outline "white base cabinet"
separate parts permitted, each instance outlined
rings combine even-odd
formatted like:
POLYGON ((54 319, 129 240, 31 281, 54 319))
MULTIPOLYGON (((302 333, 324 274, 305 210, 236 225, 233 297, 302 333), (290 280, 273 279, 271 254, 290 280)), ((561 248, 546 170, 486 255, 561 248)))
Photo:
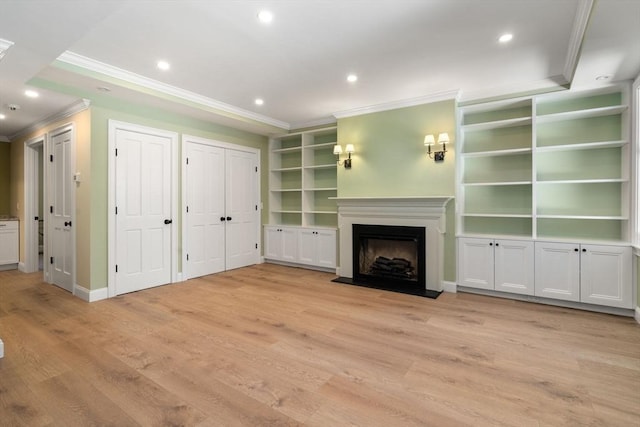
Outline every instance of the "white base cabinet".
POLYGON ((534 289, 534 246, 532 241, 507 240, 503 239, 459 238, 458 243, 458 284, 462 286, 528 295, 533 295, 534 289))
POLYGON ((265 251, 263 257, 267 260, 277 261, 327 269, 335 269, 337 254, 336 230, 331 228, 317 228, 269 225, 264 227, 265 251))
POLYGON ((581 244, 546 242, 536 242, 535 247, 535 295, 543 297, 621 308, 633 308, 632 257, 631 247, 625 246, 581 244))
POLYGON ((14 220, 10 220, 8 221, 0 221, 0 265, 17 264, 19 261, 19 222, 14 220))

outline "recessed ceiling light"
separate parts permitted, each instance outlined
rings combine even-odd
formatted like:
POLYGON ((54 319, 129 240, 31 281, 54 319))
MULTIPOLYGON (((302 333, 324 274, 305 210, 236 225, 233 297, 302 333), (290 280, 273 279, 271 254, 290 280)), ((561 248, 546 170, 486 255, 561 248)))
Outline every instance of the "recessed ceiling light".
POLYGON ((509 33, 505 33, 498 38, 498 41, 501 43, 506 43, 512 40, 513 38, 513 34, 509 33))
POLYGON ((353 74, 349 74, 347 77, 347 81, 351 83, 353 83, 357 81, 358 79, 357 75, 353 74))
POLYGON ((0 114, 0 120, 2 120, 6 119, 6 115, 2 114, 0 114))
POLYGON ((272 22, 273 18, 273 13, 267 10, 261 10, 257 15, 259 21, 266 24, 272 22))
POLYGON ((157 67, 161 70, 165 70, 165 71, 170 69, 170 65, 167 61, 161 60, 157 62, 157 67))
POLYGON ((39 93, 33 90, 27 90, 24 92, 27 97, 33 98, 37 98, 39 95, 39 93))
POLYGON ((264 104, 264 100, 260 98, 256 98, 254 102, 255 102, 256 105, 260 106, 264 104))
POLYGON ((599 81, 603 81, 607 80, 611 78, 611 75, 598 75, 595 80, 599 81))

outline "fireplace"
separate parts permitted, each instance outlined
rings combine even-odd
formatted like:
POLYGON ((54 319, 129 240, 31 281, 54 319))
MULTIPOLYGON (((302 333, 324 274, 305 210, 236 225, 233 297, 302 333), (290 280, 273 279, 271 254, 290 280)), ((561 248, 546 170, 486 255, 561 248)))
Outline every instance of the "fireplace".
POLYGON ((353 224, 352 236, 353 260, 353 283, 374 284, 389 290, 410 291, 424 290, 425 276, 425 227, 419 227, 359 224, 353 224))

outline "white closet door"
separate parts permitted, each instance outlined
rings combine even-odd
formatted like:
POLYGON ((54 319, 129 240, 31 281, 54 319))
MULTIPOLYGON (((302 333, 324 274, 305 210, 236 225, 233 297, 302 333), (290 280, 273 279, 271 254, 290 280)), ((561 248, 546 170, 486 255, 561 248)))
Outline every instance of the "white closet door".
POLYGON ((116 293, 120 294, 149 288, 171 282, 171 230, 173 223, 171 204, 171 139, 167 137, 118 129, 116 136, 116 145, 118 152, 116 159, 116 204, 118 212, 116 216, 116 242, 117 250, 116 261, 118 268, 116 283, 116 293))
POLYGON ((225 149, 217 147, 188 141, 187 145, 186 186, 186 197, 187 209, 186 216, 187 244, 185 250, 188 257, 188 277, 191 278, 211 274, 225 270, 225 231, 226 215, 224 207, 225 165, 225 149))
POLYGON ((226 269, 232 269, 254 264, 258 262, 258 230, 259 212, 257 208, 258 201, 257 174, 257 154, 229 149, 226 152, 226 269))
POLYGON ((73 211, 75 207, 73 194, 74 190, 73 175, 74 167, 72 163, 74 145, 72 139, 72 130, 68 129, 60 133, 52 136, 51 150, 53 157, 51 165, 51 175, 52 181, 50 198, 52 209, 50 213, 51 225, 49 256, 52 261, 51 272, 52 283, 68 291, 73 292, 74 250, 74 245, 72 229, 73 223, 73 211))

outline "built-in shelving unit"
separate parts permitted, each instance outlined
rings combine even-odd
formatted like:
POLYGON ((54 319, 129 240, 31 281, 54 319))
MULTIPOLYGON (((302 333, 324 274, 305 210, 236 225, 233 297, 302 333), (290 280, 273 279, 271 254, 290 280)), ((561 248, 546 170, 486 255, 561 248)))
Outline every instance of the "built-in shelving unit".
POLYGON ((628 124, 628 88, 616 85, 591 90, 573 91, 460 107, 460 154, 458 158, 458 234, 462 236, 503 236, 517 238, 594 241, 620 243, 629 242, 630 152, 628 124))
POLYGON ((290 225, 308 227, 337 227, 337 207, 335 201, 331 199, 337 197, 337 162, 332 150, 337 141, 337 127, 325 128, 288 134, 274 137, 270 140, 269 209, 269 223, 273 225, 290 225))

